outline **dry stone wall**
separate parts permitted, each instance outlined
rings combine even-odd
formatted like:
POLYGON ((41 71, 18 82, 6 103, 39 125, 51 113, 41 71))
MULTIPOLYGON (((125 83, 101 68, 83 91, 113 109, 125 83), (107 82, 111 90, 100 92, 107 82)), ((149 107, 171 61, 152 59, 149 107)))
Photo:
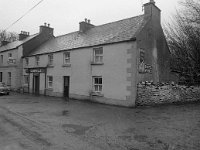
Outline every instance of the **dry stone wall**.
POLYGON ((200 101, 200 87, 194 86, 183 86, 181 85, 169 84, 153 85, 152 83, 148 82, 141 82, 143 83, 139 83, 137 89, 137 95, 136 106, 154 105, 158 104, 175 103, 180 103, 189 102, 200 101))

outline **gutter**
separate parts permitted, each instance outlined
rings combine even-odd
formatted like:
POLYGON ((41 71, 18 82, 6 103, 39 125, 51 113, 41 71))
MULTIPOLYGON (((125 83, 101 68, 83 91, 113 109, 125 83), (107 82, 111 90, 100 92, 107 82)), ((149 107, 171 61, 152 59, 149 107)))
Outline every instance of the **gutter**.
POLYGON ((35 56, 39 55, 43 55, 55 53, 66 51, 76 50, 84 48, 88 48, 100 46, 108 45, 120 43, 134 41, 136 41, 136 37, 133 37, 128 40, 121 41, 109 43, 100 44, 88 46, 79 47, 75 48, 67 49, 60 50, 53 52, 48 52, 37 54, 35 54, 27 56, 22 56, 22 58, 35 56))

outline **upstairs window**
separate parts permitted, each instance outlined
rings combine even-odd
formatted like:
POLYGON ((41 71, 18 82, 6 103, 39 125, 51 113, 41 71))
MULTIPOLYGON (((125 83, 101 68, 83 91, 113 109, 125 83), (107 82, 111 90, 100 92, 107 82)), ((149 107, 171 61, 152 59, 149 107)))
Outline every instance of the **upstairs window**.
POLYGON ((9 85, 10 87, 11 83, 11 72, 8 72, 7 85, 9 85))
POLYGON ((36 66, 39 66, 39 62, 40 60, 39 56, 36 56, 35 58, 35 62, 36 66))
POLYGON ((53 88, 53 76, 47 76, 47 88, 53 88))
POLYGON ((29 82, 29 76, 28 75, 24 75, 24 84, 28 84, 29 82))
POLYGON ((93 49, 94 53, 94 63, 103 63, 103 47, 98 47, 100 48, 95 48, 93 49))
POLYGON ((25 63, 27 67, 29 64, 29 58, 25 58, 25 63))
POLYGON ((12 57, 12 53, 8 53, 8 56, 9 58, 12 57))
POLYGON ((93 91, 96 92, 102 92, 102 77, 100 76, 94 76, 93 79, 93 91))
POLYGON ((53 65, 53 54, 49 54, 48 57, 48 65, 53 65))
POLYGON ((3 63, 3 55, 1 55, 1 61, 0 59, 2 65, 3 63))
POLYGON ((64 55, 64 64, 70 64, 70 52, 66 52, 62 55, 64 55))
POLYGON ((0 82, 4 81, 3 80, 3 72, 0 72, 0 82))

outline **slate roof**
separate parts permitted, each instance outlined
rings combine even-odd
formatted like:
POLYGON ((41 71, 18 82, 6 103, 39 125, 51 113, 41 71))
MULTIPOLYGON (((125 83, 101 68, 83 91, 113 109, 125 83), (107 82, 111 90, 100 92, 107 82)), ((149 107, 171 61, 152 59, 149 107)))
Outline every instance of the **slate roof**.
POLYGON ((33 34, 35 35, 31 35, 24 39, 25 40, 18 41, 20 40, 9 43, 6 45, 0 47, 0 52, 6 51, 9 50, 14 49, 20 46, 26 42, 37 36, 39 34, 33 34))
POLYGON ((102 25, 96 26, 83 33, 78 31, 77 32, 73 32, 68 34, 56 37, 48 41, 39 47, 34 51, 29 55, 34 55, 48 53, 60 51, 64 50, 68 50, 80 48, 105 44, 107 44, 119 42, 130 40, 135 38, 138 31, 144 26, 146 22, 144 18, 144 15, 139 15, 141 16, 138 16, 122 20, 102 25))

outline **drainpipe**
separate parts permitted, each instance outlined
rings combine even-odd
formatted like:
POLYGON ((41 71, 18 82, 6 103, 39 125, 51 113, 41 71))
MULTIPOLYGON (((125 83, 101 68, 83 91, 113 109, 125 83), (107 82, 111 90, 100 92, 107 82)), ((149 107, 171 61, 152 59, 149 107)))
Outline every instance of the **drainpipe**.
POLYGON ((45 85, 44 94, 46 97, 46 82, 47 74, 47 70, 45 70, 45 85))
POLYGON ((29 72, 29 76, 28 87, 28 92, 30 95, 30 74, 29 72))

